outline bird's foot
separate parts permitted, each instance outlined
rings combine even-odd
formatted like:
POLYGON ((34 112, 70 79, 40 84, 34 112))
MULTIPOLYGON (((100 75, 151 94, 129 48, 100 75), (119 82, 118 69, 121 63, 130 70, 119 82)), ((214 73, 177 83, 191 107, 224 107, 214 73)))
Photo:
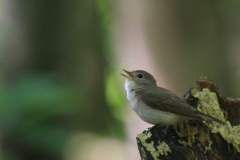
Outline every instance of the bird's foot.
POLYGON ((148 130, 144 130, 142 133, 147 135, 147 134, 155 129, 158 125, 154 125, 154 126, 148 128, 148 130))
POLYGON ((167 131, 169 127, 169 125, 165 127, 167 128, 164 129, 164 133, 166 136, 167 132, 167 131))
POLYGON ((147 135, 148 133, 154 130, 154 125, 153 127, 149 127, 148 129, 143 131, 142 133, 147 135))

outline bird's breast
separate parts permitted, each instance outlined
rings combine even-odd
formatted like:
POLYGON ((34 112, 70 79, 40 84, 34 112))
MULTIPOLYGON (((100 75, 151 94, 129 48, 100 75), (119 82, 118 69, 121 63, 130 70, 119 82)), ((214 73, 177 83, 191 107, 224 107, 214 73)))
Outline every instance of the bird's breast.
POLYGON ((177 115, 173 113, 163 111, 156 109, 150 107, 141 100, 141 98, 136 95, 135 91, 132 91, 127 93, 127 99, 130 101, 132 109, 136 112, 139 117, 146 122, 152 124, 156 124, 171 125, 176 123, 183 119, 185 119, 184 117, 177 115))
POLYGON ((127 96, 127 98, 130 102, 133 110, 136 112, 138 108, 138 104, 139 104, 138 98, 135 92, 136 91, 128 91, 127 96))

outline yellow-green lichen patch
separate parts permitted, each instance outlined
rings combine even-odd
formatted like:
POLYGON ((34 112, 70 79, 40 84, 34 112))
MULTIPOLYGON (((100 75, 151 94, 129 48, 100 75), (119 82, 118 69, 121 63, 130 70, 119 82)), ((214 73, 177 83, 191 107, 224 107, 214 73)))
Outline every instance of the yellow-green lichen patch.
POLYGON ((213 143, 212 142, 212 141, 208 134, 207 135, 206 131, 202 130, 199 130, 199 135, 196 139, 203 145, 201 146, 206 146, 208 142, 208 145, 213 143))
POLYGON ((212 133, 220 133, 221 135, 227 142, 233 144, 237 149, 239 153, 240 151, 240 125, 232 127, 230 123, 229 122, 225 120, 223 113, 219 106, 218 97, 217 99, 216 93, 212 92, 211 92, 207 89, 203 89, 203 91, 201 92, 196 93, 194 96, 199 99, 199 103, 198 108, 201 112, 216 118, 223 121, 227 123, 227 125, 223 125, 217 122, 212 121, 205 121, 204 123, 210 128, 212 133))
POLYGON ((145 151, 143 147, 141 147, 141 157, 144 157, 145 160, 147 158, 146 155, 145 151))
POLYGON ((167 156, 168 155, 167 151, 168 152, 172 153, 171 152, 169 145, 164 142, 165 141, 162 142, 158 141, 159 145, 157 145, 157 148, 161 155, 163 155, 167 156))
MULTIPOLYGON (((223 121, 225 121, 225 119, 222 110, 220 109, 218 100, 217 96, 215 92, 210 92, 209 89, 203 89, 203 91, 201 92, 196 93, 194 96, 199 99, 199 101, 198 110, 199 110, 204 113, 211 116, 223 121)), ((220 124, 219 124, 219 125, 223 126, 220 124)))
POLYGON ((186 146, 189 144, 184 140, 182 140, 178 139, 178 143, 183 145, 186 146))
POLYGON ((174 128, 177 134, 181 139, 178 140, 179 143, 184 145, 184 146, 188 145, 191 146, 191 144, 195 142, 195 135, 198 134, 199 130, 198 132, 197 127, 190 125, 189 125, 187 121, 183 121, 179 122, 180 123, 174 125, 174 128), (186 137, 188 138, 188 141, 187 142, 181 138, 186 137))
POLYGON ((191 125, 187 124, 187 125, 186 129, 189 136, 188 137, 189 144, 190 142, 191 144, 195 142, 195 135, 199 133, 198 132, 197 127, 195 127, 191 125))
POLYGON ((159 140, 159 145, 156 146, 157 150, 156 150, 154 146, 154 142, 152 141, 149 143, 146 142, 146 140, 150 138, 152 135, 150 131, 147 135, 145 134, 139 134, 138 133, 137 138, 140 140, 142 144, 146 149, 146 150, 150 152, 154 159, 154 160, 158 160, 159 155, 162 154, 160 155, 165 155, 166 157, 167 153, 167 152, 171 152, 169 145, 164 142, 160 142, 159 140))
POLYGON ((211 143, 209 143, 209 146, 205 146, 205 155, 208 150, 211 151, 212 151, 211 145, 213 144, 211 143))

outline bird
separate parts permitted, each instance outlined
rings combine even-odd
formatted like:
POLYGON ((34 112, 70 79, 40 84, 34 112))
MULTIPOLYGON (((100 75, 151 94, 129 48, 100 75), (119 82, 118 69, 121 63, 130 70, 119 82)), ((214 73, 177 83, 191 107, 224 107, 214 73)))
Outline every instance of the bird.
POLYGON ((204 121, 206 120, 215 121, 221 124, 226 125, 226 123, 218 119, 211 116, 205 114, 192 107, 189 103, 184 100, 180 98, 173 92, 167 89, 158 86, 154 77, 149 73, 143 70, 127 71, 123 69, 128 75, 120 74, 125 77, 126 77, 125 86, 127 93, 127 98, 130 102, 132 108, 142 120, 150 124, 157 125, 164 125, 166 126, 173 125, 183 120, 193 120, 204 121))

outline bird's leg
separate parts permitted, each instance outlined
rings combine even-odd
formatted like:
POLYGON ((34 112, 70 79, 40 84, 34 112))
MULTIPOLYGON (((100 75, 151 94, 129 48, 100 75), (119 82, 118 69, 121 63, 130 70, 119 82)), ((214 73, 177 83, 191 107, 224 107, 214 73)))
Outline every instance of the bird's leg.
POLYGON ((155 125, 151 127, 148 128, 148 130, 144 130, 142 133, 147 135, 149 132, 153 131, 156 127, 160 126, 160 124, 156 124, 158 125, 155 125))
POLYGON ((143 131, 142 133, 147 135, 150 131, 153 131, 155 126, 151 127, 147 128, 149 129, 143 131))
POLYGON ((167 131, 169 127, 169 126, 168 124, 164 130, 164 133, 166 136, 167 132, 167 131))

